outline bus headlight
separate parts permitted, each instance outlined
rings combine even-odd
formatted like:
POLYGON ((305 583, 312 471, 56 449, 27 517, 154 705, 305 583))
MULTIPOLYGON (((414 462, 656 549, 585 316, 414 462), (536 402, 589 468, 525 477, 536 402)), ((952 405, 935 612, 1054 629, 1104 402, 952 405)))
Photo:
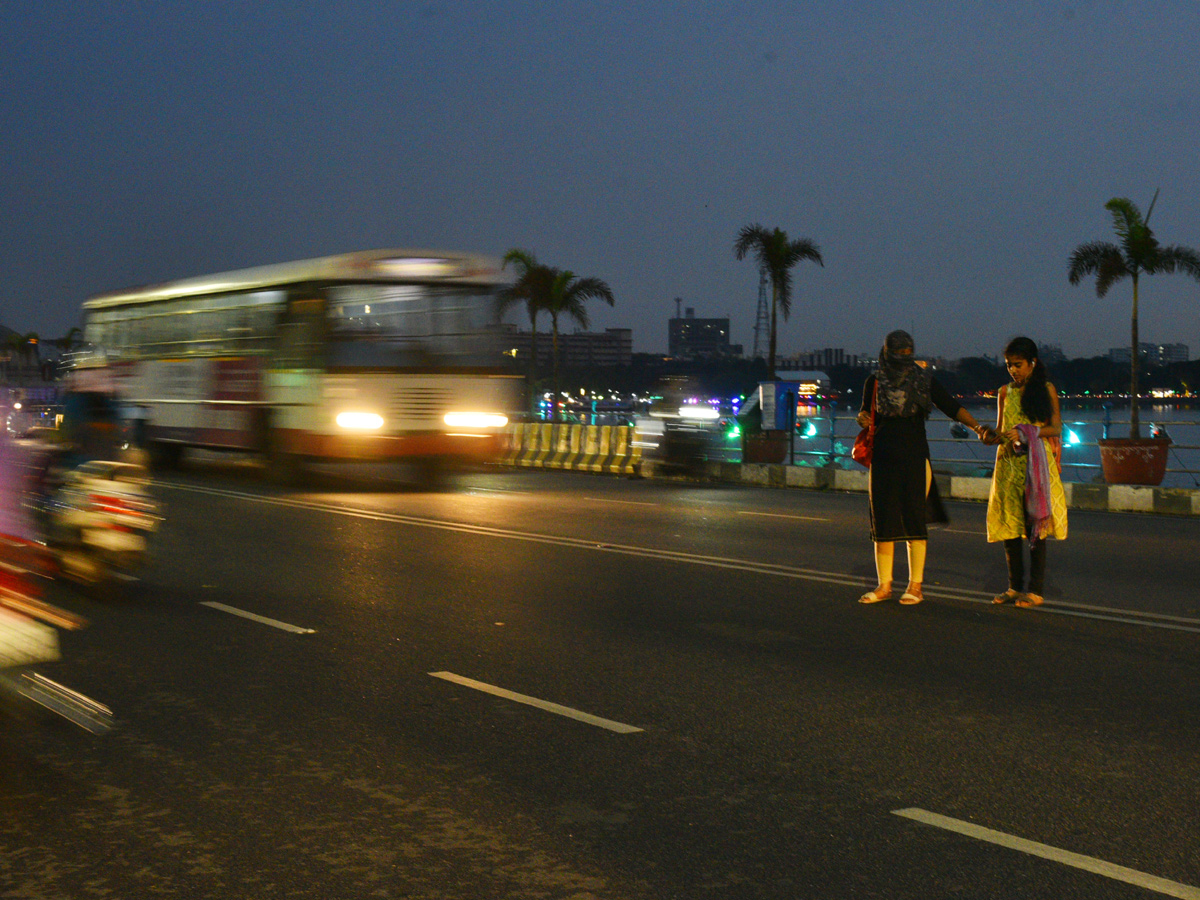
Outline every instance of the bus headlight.
POLYGON ((507 416, 495 413, 471 412, 451 412, 445 414, 443 420, 446 425, 452 427, 475 428, 503 428, 508 422, 507 416))
POLYGON ((380 415, 374 413, 358 411, 346 411, 338 414, 335 420, 337 425, 342 429, 361 431, 374 431, 382 428, 384 421, 380 415))

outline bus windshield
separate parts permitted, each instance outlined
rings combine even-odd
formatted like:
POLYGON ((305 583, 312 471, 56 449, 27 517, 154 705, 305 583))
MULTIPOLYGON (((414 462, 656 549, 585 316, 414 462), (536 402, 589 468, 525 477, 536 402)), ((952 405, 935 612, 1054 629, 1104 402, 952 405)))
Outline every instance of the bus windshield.
POLYGON ((490 291, 423 285, 352 284, 331 286, 327 291, 329 327, 328 364, 334 367, 353 367, 500 366, 502 361, 495 325, 495 299, 490 291))

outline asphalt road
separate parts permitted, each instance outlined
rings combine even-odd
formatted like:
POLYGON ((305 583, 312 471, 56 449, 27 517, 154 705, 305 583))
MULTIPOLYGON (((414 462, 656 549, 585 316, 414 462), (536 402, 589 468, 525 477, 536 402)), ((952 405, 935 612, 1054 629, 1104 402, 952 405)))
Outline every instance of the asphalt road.
POLYGON ((121 727, 100 739, 43 719, 5 722, 0 744, 0 897, 671 898, 1200 897, 1200 601, 1196 592, 1198 521, 1072 511, 1070 540, 1050 547, 1048 606, 1029 612, 986 602, 1004 583, 1003 551, 983 540, 983 506, 951 503, 952 527, 931 537, 926 604, 856 604, 873 575, 863 495, 764 490, 540 472, 476 473, 455 491, 434 492, 328 476, 304 491, 271 488, 236 466, 176 474, 157 488, 167 510, 154 565, 130 596, 99 601, 54 586, 51 598, 89 617, 90 628, 62 636, 65 659, 41 670, 113 707, 121 727))

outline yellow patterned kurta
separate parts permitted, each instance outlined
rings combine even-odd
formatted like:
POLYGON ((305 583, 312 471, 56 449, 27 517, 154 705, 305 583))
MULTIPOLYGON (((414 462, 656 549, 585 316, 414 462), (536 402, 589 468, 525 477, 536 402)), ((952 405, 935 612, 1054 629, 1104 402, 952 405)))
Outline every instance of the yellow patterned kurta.
MULTIPOLYGON (((997 457, 990 490, 987 514, 987 541, 992 542, 1027 536, 1025 525, 1025 505, 1026 457, 1012 455, 1003 444, 997 447, 997 457)), ((1047 438, 1042 438, 1049 461, 1051 522, 1046 536, 1064 540, 1067 536, 1067 507, 1060 473, 1047 438)), ((1023 413, 1020 405, 1022 389, 1011 383, 1007 389, 1000 431, 1007 431, 1019 424, 1034 424, 1023 413)))

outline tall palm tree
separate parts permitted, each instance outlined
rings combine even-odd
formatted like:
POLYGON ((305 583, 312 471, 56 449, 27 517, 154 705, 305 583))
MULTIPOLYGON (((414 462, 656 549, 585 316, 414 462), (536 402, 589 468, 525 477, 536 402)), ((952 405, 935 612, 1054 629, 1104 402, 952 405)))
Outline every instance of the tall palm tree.
POLYGON ((556 405, 559 388, 558 321, 560 315, 565 315, 577 322, 581 328, 588 329, 590 322, 585 303, 591 300, 600 300, 611 306, 615 304, 611 288, 603 281, 594 277, 577 278, 572 271, 552 269, 550 288, 544 307, 551 317, 552 327, 553 388, 556 405))
POLYGON ((778 228, 769 231, 763 225, 753 224, 741 228, 733 246, 736 259, 741 260, 752 251, 759 262, 761 269, 767 273, 772 285, 772 297, 769 340, 768 377, 774 381, 777 340, 777 309, 782 311, 785 321, 790 314, 792 281, 791 269, 802 260, 814 261, 823 267, 823 260, 818 246, 810 240, 802 238, 790 241, 786 232, 778 228))
POLYGON ((1134 202, 1124 198, 1113 198, 1104 206, 1112 215, 1114 229, 1121 244, 1096 240, 1081 245, 1070 255, 1068 277, 1073 286, 1089 275, 1096 275, 1095 289, 1097 296, 1102 298, 1114 284, 1127 277, 1131 279, 1133 300, 1131 323, 1131 405, 1130 438, 1140 439, 1138 370, 1139 366, 1138 293, 1139 275, 1168 274, 1179 271, 1200 281, 1200 255, 1194 249, 1178 246, 1161 246, 1147 224, 1158 195, 1157 190, 1144 218, 1134 202))
POLYGON ((66 353, 79 348, 83 345, 83 331, 77 326, 73 326, 62 336, 52 341, 55 347, 66 353))
POLYGON ((531 347, 528 379, 531 393, 536 383, 537 345, 537 316, 545 310, 553 279, 553 271, 550 267, 540 264, 532 253, 514 248, 508 251, 503 258, 503 268, 512 263, 518 277, 513 284, 499 292, 497 299, 501 314, 514 304, 523 302, 531 324, 531 347))

